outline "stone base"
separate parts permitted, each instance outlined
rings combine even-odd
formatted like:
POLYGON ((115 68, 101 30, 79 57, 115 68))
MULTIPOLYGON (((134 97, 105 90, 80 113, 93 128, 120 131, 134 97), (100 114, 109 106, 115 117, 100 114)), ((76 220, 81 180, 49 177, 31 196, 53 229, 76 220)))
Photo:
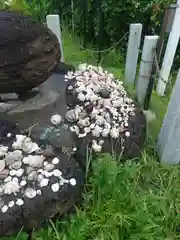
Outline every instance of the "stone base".
MULTIPOLYGON (((0 103, 0 120, 10 120, 19 124, 19 127, 24 130, 41 122, 49 122, 50 118, 53 114, 58 113, 63 116, 67 110, 66 106, 65 95, 66 83, 64 80, 64 75, 54 74, 44 83, 39 87, 39 92, 36 93, 35 96, 29 98, 23 101, 16 100, 12 100, 8 102, 0 103)), ((33 91, 32 94, 33 96, 33 91)))

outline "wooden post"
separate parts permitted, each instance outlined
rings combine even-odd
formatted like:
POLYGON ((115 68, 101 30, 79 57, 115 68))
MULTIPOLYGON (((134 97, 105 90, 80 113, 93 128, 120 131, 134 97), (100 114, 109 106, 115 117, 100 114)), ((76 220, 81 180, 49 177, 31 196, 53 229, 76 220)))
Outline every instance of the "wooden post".
POLYGON ((159 154, 161 161, 164 162, 172 164, 176 164, 180 163, 180 103, 179 105, 180 98, 180 94, 179 96, 180 90, 180 69, 179 71, 175 85, 172 93, 168 107, 168 109, 164 119, 163 123, 159 136, 157 146, 157 150, 159 154))
POLYGON ((47 27, 57 36, 60 46, 61 52, 61 59, 62 63, 64 61, 64 57, 62 44, 61 31, 60 26, 60 22, 59 15, 47 15, 46 18, 47 23, 47 27))
MULTIPOLYGON (((180 31, 179 25, 180 23, 180 7, 177 7, 176 12, 174 17, 174 21, 172 27, 169 37, 167 45, 165 54, 160 73, 160 78, 159 76, 158 83, 156 89, 157 93, 161 96, 163 96, 165 92, 167 83, 169 78, 169 76, 173 62, 177 47, 179 41, 180 31)), ((180 0, 178 0, 176 4, 180 5, 180 0)))
POLYGON ((137 99, 140 105, 143 105, 145 99, 148 86, 151 75, 152 68, 154 56, 155 51, 157 43, 159 37, 157 36, 145 36, 145 38, 143 48, 141 61, 139 75, 136 86, 136 91, 137 99))
POLYGON ((142 30, 142 24, 138 23, 139 24, 130 24, 129 36, 127 54, 126 58, 125 75, 125 82, 134 84, 136 75, 137 63, 138 62, 139 50, 140 43, 142 30))

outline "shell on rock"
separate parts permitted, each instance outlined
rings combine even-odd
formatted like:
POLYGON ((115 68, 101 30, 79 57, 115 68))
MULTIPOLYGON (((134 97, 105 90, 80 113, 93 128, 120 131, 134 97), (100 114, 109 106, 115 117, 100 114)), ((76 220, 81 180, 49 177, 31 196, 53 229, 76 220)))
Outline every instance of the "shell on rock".
POLYGON ((3 212, 1 213, 6 213, 8 210, 8 206, 6 205, 4 205, 1 210, 3 212))
POLYGON ((17 170, 21 168, 22 164, 22 162, 20 161, 16 161, 10 166, 14 169, 17 170))
POLYGON ((42 174, 46 177, 48 178, 52 176, 53 174, 53 172, 44 171, 42 174))
POLYGON ((43 168, 47 171, 52 171, 54 168, 55 167, 54 164, 51 164, 49 163, 43 168))
POLYGON ((12 180, 12 177, 11 176, 7 176, 4 180, 5 184, 6 183, 12 180))
POLYGON ((58 177, 62 176, 62 172, 60 170, 56 169, 53 171, 53 175, 56 177, 58 177))
POLYGON ((16 205, 21 206, 25 203, 24 202, 23 200, 19 198, 18 200, 17 198, 16 205))
POLYGON ((21 177, 24 173, 24 169, 21 168, 16 171, 16 175, 17 177, 21 177))
POLYGON ((76 184, 76 179, 75 178, 71 178, 70 181, 69 181, 72 186, 75 186, 76 184))
POLYGON ((22 146, 24 142, 27 137, 24 135, 16 135, 16 139, 15 143, 14 141, 12 145, 13 149, 22 149, 22 146))
POLYGON ((26 186, 27 182, 26 180, 22 180, 20 183, 20 186, 23 186, 21 187, 26 186))
POLYGON ((8 207, 11 208, 15 205, 15 202, 13 200, 8 203, 8 207))
POLYGON ((77 123, 80 128, 82 128, 90 125, 90 123, 89 118, 84 118, 86 119, 79 119, 79 121, 77 123))
POLYGON ((99 137, 102 132, 103 129, 97 125, 96 125, 92 132, 92 135, 96 137, 99 137))
POLYGON ((130 137, 130 132, 126 131, 128 132, 125 132, 125 136, 128 137, 130 137))
POLYGON ((37 192, 37 195, 42 195, 42 191, 38 189, 36 192, 37 192))
POLYGON ((102 137, 106 137, 104 138, 108 137, 108 136, 110 132, 110 130, 105 128, 103 129, 101 135, 102 133, 102 137))
POLYGON ((62 117, 58 114, 54 115, 51 117, 51 123, 54 125, 59 125, 62 121, 62 117))
POLYGON ((35 192, 37 191, 32 188, 27 188, 24 193, 24 196, 30 199, 34 198, 35 197, 37 193, 35 192))
POLYGON ((26 142, 28 143, 24 143, 23 147, 23 151, 29 154, 33 153, 34 152, 38 152, 40 149, 38 145, 36 143, 32 142, 26 142))
POLYGON ((49 183, 49 179, 45 178, 43 178, 40 182, 40 187, 46 187, 48 184, 49 183))
POLYGON ((96 152, 101 152, 102 148, 102 146, 98 144, 96 140, 92 140, 92 149, 96 152))
POLYGON ((23 163, 26 164, 30 165, 32 167, 41 167, 43 164, 43 160, 44 162, 45 157, 41 155, 28 155, 28 157, 24 157, 23 159, 23 163))
POLYGON ((116 139, 117 138, 119 137, 119 130, 117 128, 113 127, 110 131, 110 133, 111 137, 116 139))
POLYGON ((10 194, 14 193, 14 194, 18 192, 19 192, 20 188, 20 186, 18 182, 12 181, 7 182, 4 186, 4 194, 10 195, 10 194))
POLYGON ((76 109, 74 109, 67 111, 67 112, 65 116, 66 120, 70 122, 76 122, 78 119, 79 118, 78 113, 76 109))
POLYGON ((58 192, 60 187, 58 183, 54 183, 56 184, 52 184, 51 189, 53 192, 58 192))
POLYGON ((15 176, 17 172, 17 170, 13 169, 14 170, 10 170, 9 174, 11 175, 9 176, 15 176))
POLYGON ((59 158, 55 157, 54 159, 53 157, 52 164, 56 165, 60 162, 59 158))
POLYGON ((8 152, 5 158, 4 159, 7 165, 11 165, 16 161, 21 161, 23 157, 22 152, 21 150, 15 150, 12 152, 8 152))
POLYGON ((42 174, 39 174, 37 177, 37 181, 41 182, 44 178, 42 174))

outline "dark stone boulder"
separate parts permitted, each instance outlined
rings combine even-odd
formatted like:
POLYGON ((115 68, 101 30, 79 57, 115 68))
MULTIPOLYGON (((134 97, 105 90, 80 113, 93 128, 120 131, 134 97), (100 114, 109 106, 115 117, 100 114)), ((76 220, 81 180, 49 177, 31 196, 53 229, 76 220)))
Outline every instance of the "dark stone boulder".
MULTIPOLYGON (((56 74, 41 85, 38 92, 30 98, 23 101, 19 101, 15 107, 13 103, 11 108, 0 114, 3 128, 2 129, 2 140, 0 143, 7 144, 6 133, 12 133, 19 134, 19 128, 22 133, 30 136, 35 143, 36 141, 43 151, 43 155, 46 156, 46 161, 51 163, 52 158, 57 157, 61 160, 55 167, 61 171, 62 171, 62 176, 66 179, 76 178, 76 185, 66 184, 60 187, 59 192, 52 192, 51 185, 58 180, 55 178, 51 178, 50 185, 41 189, 43 194, 37 195, 34 199, 29 199, 21 194, 15 196, 14 194, 10 195, 0 196, 2 202, 7 203, 20 197, 25 203, 21 206, 14 206, 13 208, 9 208, 7 212, 0 214, 0 236, 7 236, 19 231, 23 226, 25 231, 30 231, 34 228, 38 228, 50 218, 57 214, 61 216, 74 206, 74 205, 78 200, 83 189, 85 172, 80 167, 75 158, 75 154, 74 150, 77 145, 68 125, 64 120, 64 116, 67 111, 66 102, 66 96, 65 92, 67 84, 63 75, 56 74), (50 120, 52 115, 57 113, 62 116, 62 123, 58 126, 53 125, 50 120), (10 123, 12 118, 18 125, 10 123)), ((36 183, 29 182, 27 186, 37 189, 36 183)), ((15 140, 12 137, 11 142, 15 140)))
POLYGON ((12 93, 24 94, 33 88, 38 86, 46 80, 51 74, 56 72, 65 73, 73 67, 60 62, 61 55, 59 43, 57 37, 43 24, 37 22, 28 16, 24 16, 18 13, 3 11, 1 9, 0 14, 0 61, 0 93, 12 93))

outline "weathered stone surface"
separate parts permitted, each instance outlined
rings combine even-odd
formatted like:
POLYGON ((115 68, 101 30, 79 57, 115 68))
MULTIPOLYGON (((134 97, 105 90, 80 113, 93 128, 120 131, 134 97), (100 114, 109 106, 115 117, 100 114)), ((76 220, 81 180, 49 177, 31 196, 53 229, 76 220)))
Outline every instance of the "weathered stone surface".
MULTIPOLYGON (((82 190, 82 187, 84 183, 84 173, 80 168, 74 157, 73 149, 76 145, 75 141, 64 118, 65 114, 67 110, 66 105, 66 88, 67 84, 64 80, 64 77, 58 74, 55 74, 46 82, 40 86, 40 92, 38 98, 37 96, 22 103, 15 110, 0 115, 2 119, 13 119, 23 131, 35 125, 32 129, 24 132, 29 133, 34 141, 35 140, 43 147, 43 152, 47 153, 46 159, 50 164, 55 155, 61 160, 56 164, 56 168, 61 170, 64 178, 68 179, 75 178, 76 180, 76 185, 66 184, 61 186, 59 192, 52 192, 51 185, 56 182, 56 178, 52 179, 51 183, 48 187, 42 188, 42 195, 38 195, 33 199, 23 198, 24 205, 11 208, 6 213, 0 214, 0 236, 9 235, 20 230, 23 225, 25 231, 28 231, 34 228, 38 228, 45 221, 53 216, 57 213, 61 215, 74 205, 78 198, 82 190), (59 127, 51 125, 50 119, 52 115, 57 113, 61 115, 63 120, 59 127), (47 97, 48 90, 50 90, 56 98, 53 102, 45 101, 46 105, 40 98, 47 97), (35 109, 39 102, 39 100, 42 104, 39 109, 35 109), (30 106, 33 102, 36 106, 30 106)), ((3 202, 10 201, 9 196, 1 196, 3 202)), ((33 168, 24 171, 26 175, 32 174, 33 168)), ((27 185, 27 187, 33 187, 31 180, 27 185)), ((9 124, 4 131, 7 132, 9 125, 13 130, 14 128, 9 124)), ((12 201, 17 196, 10 196, 12 201)), ((29 180, 33 178, 31 175, 29 180)))
POLYGON ((0 57, 1 55, 0 64, 0 93, 22 93, 27 92, 33 88, 44 82, 57 68, 60 61, 61 55, 59 43, 57 38, 44 24, 36 22, 33 18, 25 16, 21 14, 13 12, 7 12, 0 10, 0 20, 1 24, 0 29, 0 57))
POLYGON ((28 99, 21 102, 10 111, 6 111, 6 116, 4 113, 0 113, 0 118, 6 120, 12 120, 13 118, 13 121, 18 123, 20 128, 24 130, 40 122, 49 123, 50 125, 50 119, 53 114, 58 113, 61 115, 65 114, 66 110, 67 110, 66 106, 65 95, 66 84, 64 81, 64 76, 59 74, 54 74, 44 83, 39 87, 39 91, 35 96, 31 97, 28 99))

